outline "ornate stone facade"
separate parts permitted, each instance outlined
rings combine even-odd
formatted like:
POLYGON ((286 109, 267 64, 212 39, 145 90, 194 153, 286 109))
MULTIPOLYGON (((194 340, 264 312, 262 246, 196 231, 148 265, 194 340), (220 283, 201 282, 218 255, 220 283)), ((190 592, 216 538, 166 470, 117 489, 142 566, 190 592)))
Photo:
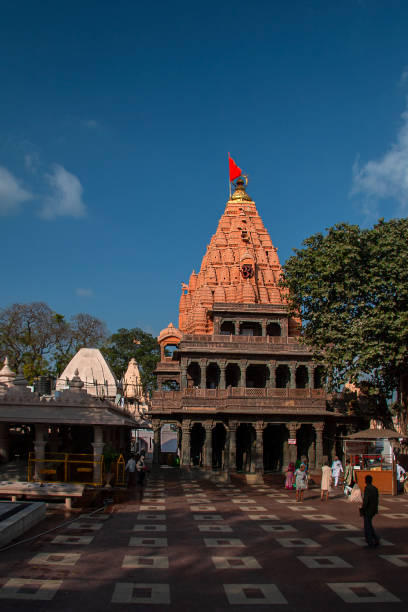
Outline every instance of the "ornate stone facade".
MULTIPOLYGON (((238 179, 235 191, 227 205, 205 254, 198 275, 193 270, 188 285, 183 285, 179 311, 179 330, 171 324, 159 335, 161 359, 156 371, 159 390, 153 393, 151 409, 156 446, 160 443, 159 429, 166 422, 179 426, 179 445, 181 466, 200 466, 206 470, 241 470, 245 472, 282 471, 291 460, 306 456, 312 469, 321 467, 324 454, 330 456, 338 424, 346 425, 341 415, 328 411, 322 370, 313 363, 311 352, 299 340, 299 321, 288 317, 285 304, 285 294, 278 285, 281 271, 277 252, 250 196, 246 192, 243 179, 238 179), (170 344, 178 348, 170 356, 165 348, 170 344)), ((158 448, 154 457, 159 460, 158 448)))

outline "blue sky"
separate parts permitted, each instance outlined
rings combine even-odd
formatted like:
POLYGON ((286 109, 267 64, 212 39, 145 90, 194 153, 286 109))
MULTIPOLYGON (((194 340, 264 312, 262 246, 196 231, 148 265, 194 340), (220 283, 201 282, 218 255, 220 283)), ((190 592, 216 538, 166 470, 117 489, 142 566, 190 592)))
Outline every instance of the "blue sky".
POLYGON ((133 1, 37 2, 16 0, 2 4, 0 26, 0 210, 2 257, 1 308, 15 302, 46 301, 53 309, 68 316, 86 311, 105 320, 110 330, 137 325, 155 334, 171 320, 176 324, 181 284, 199 264, 228 199, 227 152, 249 175, 248 193, 253 197, 283 263, 307 236, 342 221, 371 226, 377 219, 408 215, 408 3, 403 0, 212 1, 196 3, 182 1, 145 3, 133 1))

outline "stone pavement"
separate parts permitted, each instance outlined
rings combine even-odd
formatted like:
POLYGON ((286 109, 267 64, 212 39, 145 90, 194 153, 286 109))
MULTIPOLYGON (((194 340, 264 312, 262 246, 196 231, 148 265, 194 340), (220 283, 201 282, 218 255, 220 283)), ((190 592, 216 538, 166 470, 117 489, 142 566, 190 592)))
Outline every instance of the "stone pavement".
MULTIPOLYGON (((184 477, 178 470, 162 469, 149 478, 143 497, 114 507, 111 514, 82 515, 80 520, 40 539, 0 553, 0 608, 2 612, 17 611, 129 611, 162 610, 184 612, 239 610, 246 612, 261 609, 344 611, 354 604, 370 611, 406 610, 408 603, 408 497, 381 497, 380 514, 373 522, 383 542, 377 549, 366 549, 362 536, 362 520, 355 505, 347 503, 340 494, 326 503, 320 502, 319 491, 307 491, 304 503, 295 503, 294 494, 278 487, 216 484, 208 481, 184 477)), ((49 528, 49 518, 27 535, 49 528)))

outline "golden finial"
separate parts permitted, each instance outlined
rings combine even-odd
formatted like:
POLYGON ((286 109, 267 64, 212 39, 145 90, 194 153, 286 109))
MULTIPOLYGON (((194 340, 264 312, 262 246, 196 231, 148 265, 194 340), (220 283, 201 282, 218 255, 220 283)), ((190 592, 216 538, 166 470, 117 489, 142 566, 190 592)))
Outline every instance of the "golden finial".
POLYGON ((238 178, 235 184, 235 190, 230 200, 237 201, 252 201, 252 199, 246 192, 245 187, 248 183, 248 178, 245 174, 243 178, 238 178))

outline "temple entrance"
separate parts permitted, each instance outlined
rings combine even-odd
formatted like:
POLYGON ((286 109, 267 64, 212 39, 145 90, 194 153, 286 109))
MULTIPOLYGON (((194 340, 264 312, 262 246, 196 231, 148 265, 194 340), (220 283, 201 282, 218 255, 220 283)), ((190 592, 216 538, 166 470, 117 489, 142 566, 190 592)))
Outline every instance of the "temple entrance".
POLYGON ((268 425, 263 432, 263 456, 264 472, 281 472, 285 463, 284 452, 284 445, 288 438, 288 431, 284 424, 277 425, 268 425))
POLYGON ((255 472, 255 453, 256 435, 254 427, 250 424, 243 423, 237 428, 236 439, 236 466, 238 471, 249 472, 255 472))
POLYGON ((225 378, 226 382, 226 387, 230 386, 233 387, 238 387, 240 382, 241 376, 241 372, 239 366, 236 364, 228 364, 226 368, 225 378))
POLYGON ((204 427, 199 423, 195 423, 192 428, 191 431, 190 445, 191 445, 190 455, 191 459, 191 465, 196 466, 203 467, 203 457, 205 437, 206 436, 204 427))
POLYGON ((315 432, 313 426, 310 424, 303 424, 297 432, 297 459, 301 460, 305 457, 307 458, 309 469, 315 469, 315 432))
POLYGON ((215 427, 212 430, 212 469, 223 469, 225 461, 225 451, 226 431, 224 425, 221 423, 217 423, 215 427))
POLYGON ((264 365, 249 365, 246 371, 246 388, 266 388, 267 379, 269 374, 268 368, 264 365))

